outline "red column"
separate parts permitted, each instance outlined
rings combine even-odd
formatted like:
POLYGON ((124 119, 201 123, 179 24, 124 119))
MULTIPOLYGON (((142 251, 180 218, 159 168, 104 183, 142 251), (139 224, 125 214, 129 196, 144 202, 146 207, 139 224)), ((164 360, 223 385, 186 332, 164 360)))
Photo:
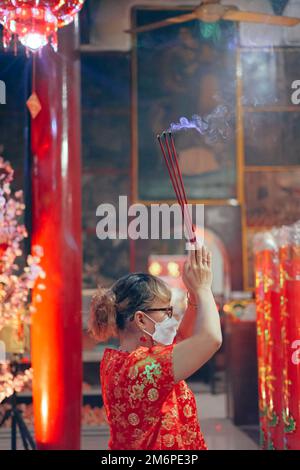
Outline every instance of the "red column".
POLYGON ((80 122, 80 70, 79 58, 74 52, 77 45, 77 27, 73 23, 59 31, 59 49, 57 54, 48 46, 43 49, 41 56, 36 56, 36 91, 42 106, 41 113, 31 122, 31 135, 33 166, 32 171, 32 244, 42 245, 44 252, 42 265, 46 273, 45 285, 47 290, 42 291, 42 301, 38 304, 37 299, 38 291, 34 292, 34 302, 37 307, 32 326, 32 362, 34 370, 33 392, 34 404, 35 435, 39 449, 78 449, 80 445, 81 396, 82 374, 81 276, 82 266, 81 229, 81 175, 80 122))
POLYGON ((280 323, 280 303, 279 270, 279 264, 277 248, 272 233, 266 233, 263 240, 261 239, 256 251, 255 256, 256 288, 257 322, 257 342, 258 364, 259 402, 260 415, 261 445, 263 449, 283 449, 283 430, 280 421, 282 406, 282 399, 281 390, 282 380, 281 376, 282 370, 281 336, 280 323))
POLYGON ((258 367, 258 380, 259 402, 260 426, 260 440, 262 449, 265 450, 268 448, 268 439, 269 429, 267 415, 268 404, 267 397, 266 374, 266 355, 265 333, 267 329, 265 312, 266 298, 266 293, 264 288, 266 257, 267 259, 268 253, 264 250, 260 249, 255 254, 255 288, 256 296, 257 328, 257 345, 258 367))
POLYGON ((286 333, 288 349, 287 354, 287 389, 289 401, 289 411, 285 416, 286 447, 290 450, 300 450, 300 369, 299 354, 295 351, 299 349, 300 331, 300 244, 298 239, 297 245, 293 239, 291 249, 291 261, 290 278, 286 281, 287 287, 287 311, 288 313, 286 325, 286 333))

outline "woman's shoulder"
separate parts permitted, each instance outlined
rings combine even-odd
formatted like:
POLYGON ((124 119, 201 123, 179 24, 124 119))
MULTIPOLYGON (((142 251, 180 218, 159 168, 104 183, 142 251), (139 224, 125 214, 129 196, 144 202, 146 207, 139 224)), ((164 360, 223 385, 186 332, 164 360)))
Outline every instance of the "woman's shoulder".
POLYGON ((120 357, 124 351, 122 351, 116 348, 110 347, 106 347, 103 352, 102 359, 102 361, 109 359, 116 358, 120 357))
POLYGON ((159 357, 163 356, 167 354, 173 350, 174 344, 172 344, 167 346, 165 345, 156 345, 149 347, 141 346, 139 347, 135 350, 128 354, 128 358, 133 359, 142 359, 148 357, 159 357))
POLYGON ((123 369, 126 365, 130 367, 134 364, 139 363, 143 364, 145 362, 157 361, 162 363, 166 362, 171 361, 172 357, 172 351, 175 345, 173 344, 167 346, 163 345, 157 345, 149 347, 144 346, 140 346, 132 351, 125 351, 118 349, 108 347, 104 350, 101 362, 103 367, 105 363, 106 364, 110 364, 111 367, 113 363, 120 363, 123 369))
POLYGON ((100 363, 100 373, 101 375, 105 375, 118 369, 124 364, 124 361, 122 355, 122 351, 119 350, 114 348, 108 347, 106 347, 103 352, 103 354, 100 363))
POLYGON ((105 362, 115 360, 115 361, 122 360, 122 362, 128 361, 144 357, 148 354, 149 348, 147 348, 142 346, 130 352, 115 348, 107 347, 104 350, 102 357, 102 362, 105 362))

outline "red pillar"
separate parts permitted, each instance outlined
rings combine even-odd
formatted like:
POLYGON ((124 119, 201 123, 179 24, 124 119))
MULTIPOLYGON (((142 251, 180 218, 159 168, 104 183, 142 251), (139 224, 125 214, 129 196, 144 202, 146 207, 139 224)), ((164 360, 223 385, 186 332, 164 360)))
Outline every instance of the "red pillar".
POLYGON ((46 273, 45 285, 47 290, 42 291, 42 301, 37 303, 37 291, 34 291, 34 303, 37 309, 32 326, 32 362, 34 370, 33 392, 34 406, 35 435, 39 449, 80 449, 82 365, 81 283, 82 261, 81 234, 81 175, 80 122, 80 69, 79 58, 75 51, 78 36, 76 25, 72 24, 59 31, 59 49, 57 54, 48 46, 43 49, 41 56, 36 56, 36 92, 43 108, 31 124, 32 164, 32 244, 42 245, 44 252, 42 265, 46 273))

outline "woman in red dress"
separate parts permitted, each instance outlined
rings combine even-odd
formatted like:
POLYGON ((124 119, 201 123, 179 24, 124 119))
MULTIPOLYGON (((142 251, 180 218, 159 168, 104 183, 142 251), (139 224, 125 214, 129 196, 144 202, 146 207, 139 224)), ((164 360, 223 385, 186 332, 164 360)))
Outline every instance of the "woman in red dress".
POLYGON ((219 316, 211 289, 212 278, 211 265, 211 253, 204 247, 190 251, 183 272, 183 280, 189 294, 189 305, 179 327, 177 321, 172 315, 173 311, 170 305, 171 293, 167 285, 157 277, 142 273, 132 273, 121 278, 109 289, 100 288, 93 298, 91 305, 91 329, 96 338, 101 341, 106 341, 111 337, 119 337, 120 343, 119 350, 107 348, 101 361, 100 372, 103 400, 110 428, 109 450, 207 450, 199 425, 195 399, 185 380, 209 360, 221 345, 222 340, 219 316))

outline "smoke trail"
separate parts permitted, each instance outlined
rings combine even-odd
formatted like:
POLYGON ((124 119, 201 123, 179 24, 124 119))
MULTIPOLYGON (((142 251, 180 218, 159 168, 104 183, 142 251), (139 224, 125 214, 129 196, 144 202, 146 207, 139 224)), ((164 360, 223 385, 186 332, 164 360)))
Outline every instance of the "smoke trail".
POLYGON ((230 129, 229 122, 230 115, 228 107, 224 105, 219 105, 209 114, 203 117, 194 114, 190 120, 185 117, 181 117, 178 123, 171 123, 168 130, 174 133, 178 132, 182 130, 194 129, 202 135, 205 136, 206 143, 214 143, 220 140, 225 140, 229 137, 230 133, 230 129))

